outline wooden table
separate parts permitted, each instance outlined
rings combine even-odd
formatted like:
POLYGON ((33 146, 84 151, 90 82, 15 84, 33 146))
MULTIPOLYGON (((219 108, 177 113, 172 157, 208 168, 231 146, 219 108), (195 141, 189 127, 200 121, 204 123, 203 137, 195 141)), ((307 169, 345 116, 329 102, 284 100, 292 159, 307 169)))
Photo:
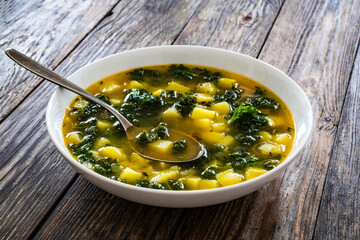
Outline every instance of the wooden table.
POLYGON ((284 0, 262 1, 211 0, 207 1, 164 0, 40 1, 30 0, 0 1, 0 135, 0 239, 236 239, 360 239, 360 156, 360 53, 359 49, 360 31, 360 0, 284 0), (304 89, 312 105, 315 117, 312 138, 295 162, 279 177, 261 189, 240 199, 209 207, 189 209, 171 209, 146 206, 121 199, 103 191, 91 184, 71 168, 52 143, 45 127, 45 109, 50 96, 56 87, 20 68, 4 55, 4 50, 9 47, 17 49, 66 76, 88 63, 111 54, 139 47, 181 44, 209 46, 232 50, 258 58, 275 66, 289 75, 304 89))

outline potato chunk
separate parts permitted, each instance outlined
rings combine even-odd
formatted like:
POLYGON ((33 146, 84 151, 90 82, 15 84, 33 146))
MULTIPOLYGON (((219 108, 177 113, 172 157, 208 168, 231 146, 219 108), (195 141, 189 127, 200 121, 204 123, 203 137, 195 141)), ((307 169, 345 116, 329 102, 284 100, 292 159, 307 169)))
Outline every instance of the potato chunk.
POLYGON ((228 130, 226 124, 224 123, 216 123, 212 124, 212 130, 215 132, 226 132, 228 130))
POLYGON ((201 132, 200 134, 199 132, 199 137, 207 144, 213 144, 218 143, 226 136, 222 133, 214 132, 201 132))
POLYGON ((244 175, 245 179, 245 180, 249 180, 259 176, 267 172, 267 170, 259 168, 252 167, 248 167, 250 168, 247 168, 244 175))
POLYGON ((66 139, 70 140, 68 141, 75 144, 78 144, 81 140, 82 138, 80 134, 76 132, 71 132, 73 133, 70 133, 66 135, 66 139))
POLYGON ((152 93, 154 97, 155 96, 159 96, 165 91, 163 89, 159 89, 157 90, 152 93))
POLYGON ((110 103, 115 106, 120 106, 122 104, 122 100, 116 99, 110 99, 110 103))
POLYGON ((114 83, 110 83, 110 84, 105 85, 107 86, 103 85, 103 87, 102 92, 105 93, 109 94, 110 93, 114 92, 118 90, 120 90, 120 86, 114 83))
POLYGON ((193 95, 195 96, 198 103, 207 102, 211 102, 215 101, 214 97, 213 97, 209 94, 200 93, 197 93, 193 95))
POLYGON ((268 116, 266 117, 269 123, 270 128, 271 127, 275 127, 282 126, 286 124, 284 119, 282 117, 276 116, 268 116))
POLYGON ((196 190, 199 189, 199 184, 201 180, 201 178, 195 177, 189 177, 185 179, 185 185, 188 189, 192 190, 196 190))
POLYGON ((177 119, 181 119, 182 117, 180 113, 176 110, 174 106, 168 109, 163 113, 162 114, 162 118, 166 121, 171 121, 177 119))
POLYGON ((127 159, 127 156, 123 153, 122 149, 116 147, 108 146, 109 147, 104 147, 98 150, 104 157, 107 157, 120 160, 121 161, 123 161, 127 159))
POLYGON ((75 108, 80 109, 84 108, 89 105, 89 101, 81 98, 80 98, 76 99, 76 100, 73 106, 75 108))
POLYGON ((222 102, 218 103, 211 105, 210 109, 222 114, 228 114, 230 111, 230 107, 228 103, 226 102, 222 102))
POLYGON ((109 140, 106 138, 102 137, 98 137, 95 141, 94 143, 94 147, 92 148, 97 149, 99 149, 106 146, 106 145, 111 143, 110 140, 109 140))
POLYGON ((232 168, 223 172, 219 173, 216 175, 216 179, 217 179, 221 186, 227 186, 235 184, 242 182, 244 177, 240 174, 233 172, 232 168))
POLYGON ((269 132, 265 131, 261 131, 259 132, 260 140, 263 141, 268 141, 272 140, 272 136, 269 132))
POLYGON ((215 118, 216 112, 214 111, 205 109, 197 107, 195 107, 192 112, 191 114, 191 118, 194 119, 202 119, 206 118, 211 120, 215 118))
POLYGON ((210 131, 212 128, 212 121, 209 119, 195 119, 193 120, 192 121, 192 125, 193 127, 198 129, 210 131))
POLYGON ((204 180, 204 179, 199 181, 199 185, 198 188, 201 189, 209 189, 218 188, 220 186, 218 181, 216 180, 204 180))
POLYGON ((265 155, 272 156, 281 154, 283 153, 283 149, 281 144, 271 143, 264 143, 258 148, 264 156, 265 155))
POLYGON ((155 151, 163 153, 166 153, 171 151, 173 144, 173 142, 168 140, 157 140, 147 145, 155 151))
POLYGON ((235 139, 235 138, 229 135, 226 135, 226 136, 217 142, 224 146, 229 147, 234 144, 236 140, 235 139))
POLYGON ((148 166, 150 161, 145 158, 134 152, 130 155, 130 161, 139 165, 140 166, 148 166))
POLYGON ((216 86, 213 83, 207 82, 206 83, 202 83, 197 86, 196 89, 197 92, 211 94, 211 95, 215 94, 217 90, 216 86))
POLYGON ((120 179, 124 180, 127 182, 125 183, 136 184, 137 182, 137 181, 142 179, 143 177, 143 175, 141 173, 137 172, 132 169, 127 167, 122 171, 120 175, 120 179))
POLYGON ((288 144, 291 138, 291 136, 290 135, 286 133, 281 133, 283 134, 279 134, 275 135, 275 139, 273 140, 277 143, 282 144, 288 144))
POLYGON ((220 78, 218 81, 218 86, 225 89, 231 89, 234 85, 235 87, 236 80, 228 78, 220 78))
POLYGON ((164 183, 168 181, 170 179, 175 179, 177 178, 179 174, 179 170, 177 169, 169 169, 167 170, 161 171, 158 175, 152 178, 151 181, 154 181, 160 183, 164 183))
POLYGON ((144 88, 144 85, 137 81, 133 80, 131 80, 127 85, 126 87, 129 89, 140 88, 144 88))
POLYGON ((183 93, 187 93, 190 92, 190 88, 183 85, 175 82, 171 82, 167 87, 166 89, 168 90, 172 90, 183 93))
POLYGON ((97 126, 100 130, 101 131, 105 132, 106 130, 111 128, 113 125, 114 124, 109 121, 102 120, 98 120, 96 124, 97 126))

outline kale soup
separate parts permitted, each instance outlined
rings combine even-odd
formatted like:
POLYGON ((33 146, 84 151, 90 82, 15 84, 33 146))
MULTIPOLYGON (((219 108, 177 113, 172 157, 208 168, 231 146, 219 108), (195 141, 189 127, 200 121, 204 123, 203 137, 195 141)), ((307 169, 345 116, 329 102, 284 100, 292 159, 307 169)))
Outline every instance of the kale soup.
POLYGON ((100 106, 81 97, 77 96, 66 110, 63 122, 63 135, 65 143, 74 158, 91 170, 117 181, 148 188, 170 190, 193 190, 217 188, 231 185, 252 179, 263 174, 279 165, 290 153, 294 137, 294 121, 288 107, 273 92, 257 82, 242 75, 209 67, 177 64, 152 66, 134 69, 109 76, 91 85, 87 90, 115 108, 137 127, 148 127, 148 131, 141 132, 136 138, 136 144, 149 150, 169 157, 183 158, 187 148, 187 142, 183 139, 173 140, 167 130, 172 129, 187 133, 202 143, 206 149, 205 154, 196 161, 185 163, 167 163, 149 160, 140 156, 130 148, 124 129, 114 116, 100 106))

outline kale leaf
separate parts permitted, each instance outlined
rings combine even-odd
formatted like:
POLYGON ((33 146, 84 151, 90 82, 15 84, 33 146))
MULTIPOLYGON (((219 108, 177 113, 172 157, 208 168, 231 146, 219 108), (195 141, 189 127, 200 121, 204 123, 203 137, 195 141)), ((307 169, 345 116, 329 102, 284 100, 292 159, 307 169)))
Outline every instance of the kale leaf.
POLYGON ((161 111, 164 104, 161 97, 157 96, 153 96, 151 93, 144 89, 130 89, 125 92, 126 95, 123 103, 120 108, 120 113, 124 115, 129 121, 136 125, 139 125, 139 120, 142 119, 157 115, 161 111))
POLYGON ((181 99, 179 102, 175 103, 175 106, 178 112, 184 117, 188 116, 195 107, 196 103, 197 102, 195 97, 194 96, 189 94, 185 94, 181 99))
POLYGON ((227 103, 232 104, 237 101, 240 100, 241 96, 241 94, 243 90, 238 88, 232 88, 234 89, 224 91, 224 94, 219 94, 215 95, 215 100, 218 101, 223 102, 221 101, 229 102, 227 103))
POLYGON ((136 80, 141 82, 145 82, 153 86, 156 86, 163 85, 169 82, 170 80, 171 79, 164 77, 166 76, 162 74, 157 71, 149 69, 139 68, 127 73, 130 74, 130 78, 133 80, 136 80))
POLYGON ((275 99, 266 97, 251 97, 249 98, 248 98, 245 104, 245 105, 252 106, 258 108, 271 108, 275 110, 276 110, 279 108, 279 104, 275 99))
POLYGON ((266 118, 255 107, 249 106, 240 105, 238 108, 236 108, 229 122, 229 124, 234 126, 238 131, 242 131, 248 133, 255 133, 259 131, 263 127, 268 125, 268 122, 266 118))
POLYGON ((173 78, 186 81, 198 83, 207 82, 212 82, 217 83, 218 81, 221 77, 221 73, 219 72, 212 72, 206 69, 197 67, 191 68, 187 67, 182 64, 178 64, 180 65, 172 65, 168 68, 168 72, 172 78, 173 78))

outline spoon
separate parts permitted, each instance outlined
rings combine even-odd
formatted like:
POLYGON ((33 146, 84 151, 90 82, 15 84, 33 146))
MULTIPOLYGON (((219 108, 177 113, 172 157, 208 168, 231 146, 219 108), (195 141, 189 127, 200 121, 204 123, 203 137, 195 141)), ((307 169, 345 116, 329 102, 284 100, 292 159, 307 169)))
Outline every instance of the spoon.
POLYGON ((91 94, 75 84, 60 76, 51 70, 43 66, 34 60, 13 49, 6 49, 5 54, 18 64, 33 73, 45 79, 69 90, 86 98, 91 101, 96 103, 102 106, 117 118, 125 130, 130 145, 133 150, 142 156, 149 159, 163 162, 180 163, 194 161, 203 155, 205 151, 203 145, 199 143, 196 139, 182 132, 170 129, 169 130, 169 140, 176 140, 185 139, 187 146, 182 159, 172 154, 162 154, 148 147, 141 146, 135 143, 136 136, 145 130, 149 130, 149 128, 140 128, 133 125, 113 107, 91 94))

